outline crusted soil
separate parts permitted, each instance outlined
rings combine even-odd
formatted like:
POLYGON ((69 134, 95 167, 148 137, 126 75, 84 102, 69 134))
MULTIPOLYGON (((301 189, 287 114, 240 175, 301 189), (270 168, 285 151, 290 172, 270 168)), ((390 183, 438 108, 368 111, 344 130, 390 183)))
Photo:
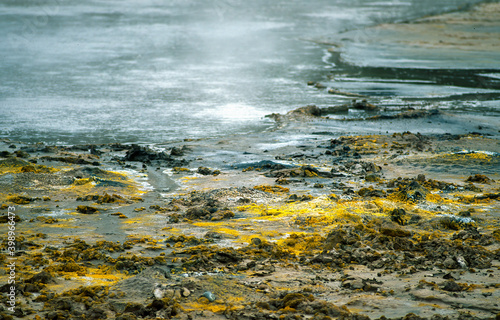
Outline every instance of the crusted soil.
MULTIPOLYGON (((498 319, 500 294, 500 161, 498 140, 475 134, 430 136, 406 132, 401 134, 304 139, 301 144, 281 145, 267 149, 253 148, 263 142, 251 137, 243 139, 188 141, 153 147, 114 144, 110 145, 58 147, 1 141, 0 176, 1 201, 0 240, 7 244, 8 206, 16 207, 16 311, 13 315, 2 305, 1 318, 38 319, 376 319, 498 319)), ((9 293, 7 256, 2 252, 0 275, 2 301, 9 293)))

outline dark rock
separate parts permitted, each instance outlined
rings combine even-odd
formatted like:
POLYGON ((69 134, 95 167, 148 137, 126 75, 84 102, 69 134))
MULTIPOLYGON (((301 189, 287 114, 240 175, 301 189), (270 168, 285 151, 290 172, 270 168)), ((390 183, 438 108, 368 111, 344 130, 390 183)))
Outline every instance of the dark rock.
POLYGON ((74 302, 69 298, 58 298, 51 301, 51 304, 56 310, 71 311, 73 310, 73 306, 74 302))
POLYGON ((239 198, 237 201, 238 204, 248 204, 252 202, 252 200, 248 198, 242 197, 243 198, 239 198))
POLYGON ((221 220, 223 219, 232 218, 234 217, 234 213, 231 211, 227 209, 222 209, 224 210, 218 210, 214 213, 211 215, 210 220, 215 221, 221 220))
POLYGON ((223 235, 219 233, 212 231, 207 232, 204 236, 204 238, 211 239, 222 239, 223 237, 223 235))
POLYGON ((291 177, 295 177, 314 178, 319 177, 332 178, 332 173, 328 172, 321 171, 316 168, 309 166, 302 166, 295 168, 290 168, 279 170, 273 170, 265 174, 266 177, 285 178, 291 177))
POLYGON ((125 306, 124 313, 131 313, 135 315, 140 317, 144 317, 149 315, 149 311, 141 304, 132 302, 130 303, 129 303, 125 306))
POLYGON ((15 195, 16 196, 11 196, 7 198, 7 200, 16 204, 27 204, 34 201, 38 200, 42 200, 39 198, 32 198, 27 196, 23 196, 15 195))
POLYGON ((260 246, 258 245, 262 244, 262 240, 259 238, 255 238, 257 237, 253 238, 252 237, 251 241, 253 245, 260 246))
POLYGON ((407 237, 411 236, 411 232, 402 229, 396 228, 381 228, 380 231, 381 234, 393 237, 407 237))
POLYGON ((45 317, 45 319, 50 320, 58 320, 69 319, 69 314, 68 312, 56 311, 51 311, 53 312, 48 312, 45 317))
POLYGON ((488 184, 493 181, 493 180, 486 176, 481 174, 475 174, 474 176, 470 176, 464 181, 467 182, 471 182, 484 184, 488 184))
POLYGON ((307 106, 298 108, 289 112, 288 114, 301 115, 318 117, 321 116, 322 112, 320 108, 314 105, 309 105, 307 106))
MULTIPOLYGON (((117 176, 112 173, 109 172, 95 167, 90 167, 86 166, 81 168, 75 169, 70 170, 64 173, 65 176, 70 176, 78 179, 96 177, 101 178, 103 179, 112 177, 114 178, 118 178, 117 176)), ((121 176, 120 179, 124 179, 121 176)))
POLYGON ((78 205, 76 210, 77 212, 85 214, 94 214, 99 213, 99 210, 97 208, 88 206, 80 205, 78 205))
POLYGON ((215 176, 220 174, 220 171, 218 170, 212 170, 206 167, 204 167, 200 166, 197 171, 199 173, 203 175, 215 175, 215 176))
POLYGON ((466 210, 462 211, 461 210, 458 214, 458 216, 463 217, 471 217, 471 215, 474 211, 475 210, 471 208, 471 209, 466 210))
POLYGON ((258 168, 262 170, 279 170, 292 167, 294 166, 281 164, 273 161, 267 160, 261 160, 263 161, 253 162, 249 162, 241 163, 233 165, 233 167, 237 169, 258 168))
POLYGON ((1 215, 3 216, 0 216, 0 223, 7 223, 11 221, 13 221, 17 223, 20 222, 22 222, 22 219, 17 215, 13 217, 13 220, 11 220, 12 216, 5 215, 1 215))
POLYGON ((53 277, 49 272, 43 271, 39 273, 34 275, 30 278, 25 281, 28 283, 41 283, 46 284, 54 282, 54 278, 53 277))
POLYGON ((225 248, 227 249, 222 249, 216 252, 215 259, 220 262, 223 263, 233 263, 238 262, 243 259, 242 258, 241 254, 239 253, 235 250, 231 248, 225 248))
POLYGON ((91 145, 90 144, 89 149, 90 154, 99 156, 100 155, 103 153, 101 151, 97 149, 96 145, 91 145))
POLYGON ((155 160, 168 160, 166 161, 174 160, 164 152, 157 152, 147 147, 140 146, 135 144, 133 144, 126 154, 123 160, 130 161, 142 161, 140 162, 155 160))
POLYGON ((424 200, 429 192, 429 190, 421 186, 417 181, 412 181, 403 191, 403 193, 407 200, 416 201, 424 200))
POLYGON ((18 150, 13 153, 17 156, 15 157, 22 158, 29 158, 30 156, 30 154, 26 152, 21 150, 18 150))
POLYGON ((403 317, 402 320, 426 320, 426 318, 423 318, 413 313, 409 313, 403 317))
POLYGON ((443 266, 448 269, 454 269, 459 267, 458 263, 456 261, 453 257, 449 256, 448 256, 443 263, 443 266))
POLYGON ((100 166, 100 163, 97 161, 92 161, 79 157, 75 157, 69 156, 63 157, 49 156, 45 156, 40 158, 41 159, 51 161, 56 161, 65 163, 76 164, 87 165, 100 166))
POLYGON ((87 311, 85 315, 85 319, 94 320, 106 319, 108 318, 106 314, 105 310, 99 307, 92 307, 91 309, 87 311))
POLYGON ((199 167, 197 171, 199 173, 203 175, 211 175, 212 173, 212 172, 209 168, 205 167, 199 167))
POLYGON ((368 182, 376 182, 380 181, 380 177, 378 175, 374 174, 368 174, 365 176, 365 180, 368 182))
POLYGON ((378 109, 378 107, 367 102, 368 101, 364 99, 360 102, 356 102, 356 100, 353 100, 352 106, 354 107, 352 108, 368 111, 373 111, 378 109))
POLYGON ((444 282, 442 285, 442 289, 446 291, 453 292, 459 292, 464 290, 465 288, 459 284, 452 280, 451 280, 444 282))
POLYGON ((371 188, 363 188, 358 191, 358 193, 359 195, 365 197, 385 197, 385 191, 371 188))
POLYGON ((183 156, 184 154, 183 149, 181 148, 173 147, 170 152, 170 155, 173 156, 183 156))
POLYGON ((187 210, 186 215, 187 218, 192 219, 199 219, 204 217, 210 215, 210 210, 209 212, 206 208, 198 207, 194 207, 196 208, 191 208, 187 210))
POLYGON ((395 209, 390 212, 390 216, 391 220, 399 224, 400 225, 404 225, 405 223, 405 218, 406 214, 405 210, 401 208, 396 208, 398 209, 395 209))

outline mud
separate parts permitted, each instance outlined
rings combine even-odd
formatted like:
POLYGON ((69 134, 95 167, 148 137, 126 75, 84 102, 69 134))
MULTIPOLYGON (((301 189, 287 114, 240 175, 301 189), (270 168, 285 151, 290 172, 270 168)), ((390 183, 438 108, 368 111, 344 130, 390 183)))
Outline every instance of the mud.
MULTIPOLYGON (((498 140, 475 134, 451 135, 424 135, 405 132, 400 134, 305 139, 294 145, 280 145, 268 150, 248 152, 249 147, 259 144, 253 137, 224 141, 222 153, 220 140, 187 141, 155 148, 123 145, 76 146, 64 147, 16 144, 21 152, 8 152, 11 141, 2 141, 0 163, 2 244, 7 242, 7 207, 16 206, 17 301, 16 312, 2 311, 3 318, 44 319, 318 319, 340 318, 345 319, 493 319, 499 315, 500 282, 499 149, 498 140), (66 161, 61 158, 92 160, 96 165, 81 161, 66 161)), ((8 270, 2 267, 2 294, 6 299, 8 270)))

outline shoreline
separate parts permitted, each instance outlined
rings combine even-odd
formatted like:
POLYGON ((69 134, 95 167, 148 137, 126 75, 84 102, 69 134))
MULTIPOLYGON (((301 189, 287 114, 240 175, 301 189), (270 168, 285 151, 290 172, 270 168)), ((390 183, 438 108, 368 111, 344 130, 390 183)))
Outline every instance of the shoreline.
MULTIPOLYGON (((333 72, 328 85, 310 80, 308 86, 354 100, 344 105, 299 107, 284 114, 267 115, 276 123, 263 131, 161 142, 54 145, 42 142, 19 142, 0 138, 0 241, 7 249, 0 253, 0 297, 9 304, 0 305, 0 319, 234 319, 453 320, 500 319, 500 133, 494 104, 487 106, 492 118, 473 107, 456 110, 452 105, 435 107, 432 102, 470 98, 485 103, 498 100, 498 92, 455 93, 443 98, 440 94, 404 96, 402 102, 381 102, 384 97, 361 94, 348 85, 335 87, 333 72)), ((399 46, 448 47, 454 34, 444 43, 422 43, 409 41, 453 16, 456 24, 464 23, 463 17, 477 13, 461 11, 394 25, 371 27, 366 35, 398 32, 399 46)), ((453 79, 453 85, 482 89, 484 81, 473 87, 477 70, 432 71, 435 83, 445 84, 453 79), (456 80, 466 73, 467 79, 456 80)), ((341 62, 343 52, 332 58, 341 70, 347 69, 404 81, 392 68, 358 67, 341 62)), ((408 78, 421 83, 429 74, 409 68, 408 78)), ((482 77, 497 86, 493 73, 482 77)))
MULTIPOLYGON (((309 127, 314 117, 303 115, 291 126, 269 133, 231 139, 192 140, 154 147, 111 144, 99 146, 54 147, 43 145, 27 145, 5 141, 1 143, 0 173, 2 216, 13 205, 21 221, 17 222, 17 316, 24 314, 23 319, 62 317, 137 319, 152 317, 180 319, 236 319, 304 317, 387 318, 493 319, 500 309, 496 304, 500 295, 500 238, 499 233, 500 149, 498 140, 477 134, 450 135, 430 135, 409 133, 332 137, 321 135, 299 135, 293 140, 285 139, 300 126, 309 127)), ((1 224, 3 242, 6 224, 1 224)))

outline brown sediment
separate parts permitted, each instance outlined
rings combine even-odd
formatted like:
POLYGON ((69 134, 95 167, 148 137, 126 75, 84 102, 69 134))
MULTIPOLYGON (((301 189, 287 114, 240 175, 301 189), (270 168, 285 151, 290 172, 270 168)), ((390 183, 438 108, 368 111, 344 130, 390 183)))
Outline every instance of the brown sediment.
POLYGON ((389 24, 384 24, 377 27, 377 29, 395 31, 399 37, 396 37, 399 41, 414 46, 432 48, 446 48, 458 50, 485 51, 498 51, 500 47, 498 28, 500 25, 499 19, 500 15, 500 5, 497 3, 485 3, 477 6, 471 10, 460 12, 451 13, 419 19, 411 23, 389 24), (491 32, 478 32, 476 28, 480 30, 486 27, 491 32))
MULTIPOLYGON (((430 110, 424 109, 405 109, 395 113, 386 113, 374 115, 369 114, 381 110, 381 108, 368 102, 365 98, 361 102, 354 100, 349 104, 320 108, 314 105, 305 106, 292 110, 285 114, 279 114, 275 113, 265 116, 276 121, 279 126, 287 123, 292 122, 316 119, 327 119, 332 115, 344 115, 354 109, 367 111, 369 113, 362 118, 368 120, 383 120, 406 119, 429 118, 440 114, 439 110, 435 109, 430 110)), ((336 120, 353 121, 357 121, 361 118, 341 118, 336 120)))
MULTIPOLYGON (((6 217, 8 207, 14 205, 20 219, 16 221, 17 283, 17 317, 27 319, 145 319, 149 318, 180 319, 363 319, 384 317, 394 319, 492 319, 500 310, 500 259, 498 140, 476 135, 428 136, 406 132, 392 135, 350 136, 305 141, 300 148, 311 151, 298 155, 298 148, 273 149, 272 156, 282 162, 238 168, 219 164, 224 170, 216 175, 201 161, 193 168, 173 168, 173 177, 182 187, 167 194, 155 189, 142 189, 140 182, 151 172, 173 167, 172 156, 181 157, 187 150, 195 157, 213 146, 204 146, 199 152, 196 144, 167 154, 133 146, 137 155, 145 156, 146 169, 136 168, 141 174, 117 170, 132 165, 137 160, 126 147, 120 152, 133 158, 128 160, 107 155, 106 147, 100 147, 99 167, 44 159, 44 166, 23 170, 33 158, 25 154, 23 160, 10 157, 1 159, 0 183, 9 191, 2 193, 1 217, 6 217), (456 152, 457 145, 462 148, 479 152, 456 152)), ((4 231, 1 236, 2 245, 8 240, 4 231)), ((8 274, 4 272, 0 278, 4 284, 8 274)), ((8 257, 1 255, 3 264, 8 257)))

